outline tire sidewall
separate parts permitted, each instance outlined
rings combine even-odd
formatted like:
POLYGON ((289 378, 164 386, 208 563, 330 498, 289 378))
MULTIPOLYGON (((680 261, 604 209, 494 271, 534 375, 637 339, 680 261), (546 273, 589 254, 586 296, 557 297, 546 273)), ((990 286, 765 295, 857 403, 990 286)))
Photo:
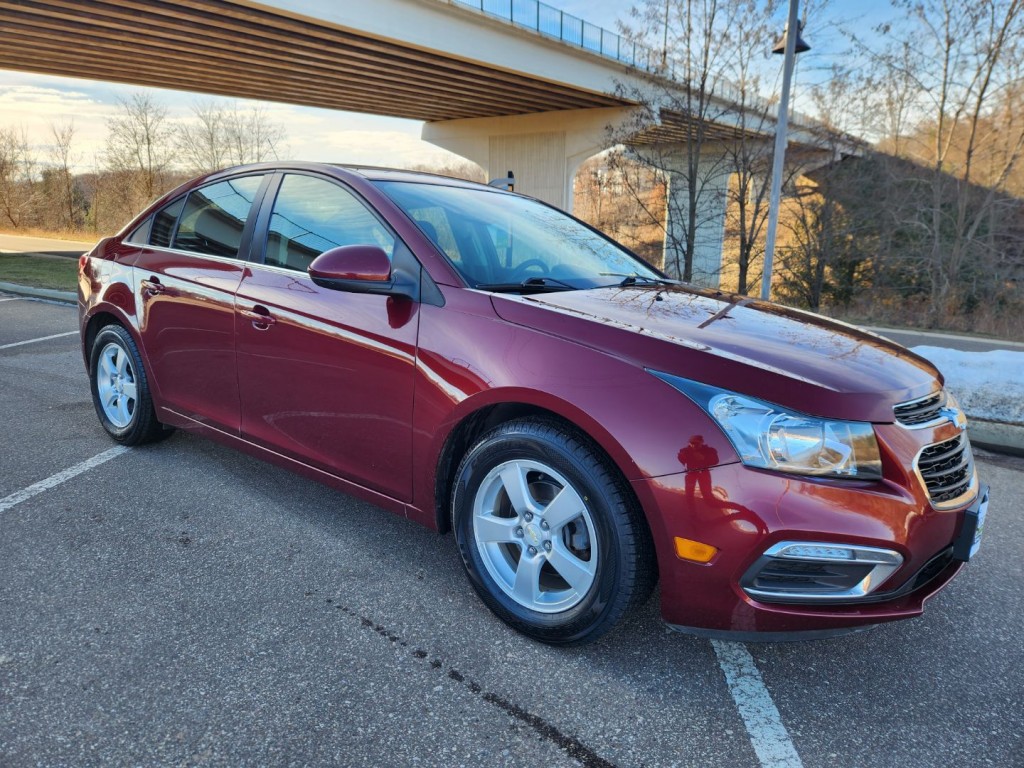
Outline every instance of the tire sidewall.
POLYGON ((100 330, 95 339, 90 354, 90 386, 95 410, 103 428, 112 438, 119 442, 130 444, 137 440, 141 429, 144 411, 149 405, 148 384, 143 366, 134 341, 126 330, 116 325, 109 325, 100 330), (112 343, 120 347, 123 353, 127 354, 131 363, 136 385, 135 409, 128 424, 120 428, 108 419, 100 400, 97 379, 100 353, 112 343))
POLYGON ((522 631, 545 641, 572 642, 583 638, 594 630, 611 610, 619 589, 619 575, 622 571, 620 536, 602 479, 597 476, 575 456, 544 430, 535 430, 499 428, 485 437, 470 450, 457 471, 452 507, 453 526, 464 567, 475 589, 487 605, 501 618, 522 631), (545 463, 564 477, 584 499, 596 532, 598 561, 594 581, 586 596, 571 608, 555 613, 537 612, 524 607, 504 592, 487 570, 475 541, 473 508, 476 495, 485 476, 498 464, 517 459, 529 459, 545 463))

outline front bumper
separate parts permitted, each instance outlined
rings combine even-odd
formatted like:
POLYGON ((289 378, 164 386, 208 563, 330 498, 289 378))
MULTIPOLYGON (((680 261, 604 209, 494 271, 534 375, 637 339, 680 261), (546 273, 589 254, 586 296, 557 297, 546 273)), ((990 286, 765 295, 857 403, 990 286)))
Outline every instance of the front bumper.
POLYGON ((921 615, 925 601, 940 590, 959 572, 976 547, 976 532, 987 505, 987 488, 982 487, 970 503, 954 509, 935 509, 919 483, 839 481, 784 475, 733 464, 633 482, 634 487, 648 515, 658 552, 663 618, 671 625, 716 634, 782 639, 789 635, 821 636, 843 630, 921 615), (899 553, 903 562, 869 594, 838 600, 785 600, 752 597, 744 587, 744 580, 772 545, 792 541, 821 542, 880 548, 899 553), (710 544, 719 550, 707 564, 677 558, 673 544, 675 536, 710 544))

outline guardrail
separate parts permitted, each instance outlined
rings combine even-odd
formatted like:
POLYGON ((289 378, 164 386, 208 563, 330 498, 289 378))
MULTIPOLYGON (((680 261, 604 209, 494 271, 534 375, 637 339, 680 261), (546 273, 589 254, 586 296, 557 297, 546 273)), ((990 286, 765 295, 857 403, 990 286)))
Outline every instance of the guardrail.
POLYGON ((663 54, 618 34, 537 0, 449 0, 454 4, 469 7, 488 15, 540 34, 647 71, 656 72, 663 68, 663 54))
MULTIPOLYGON (((674 62, 667 58, 664 52, 654 49, 537 0, 448 0, 451 4, 469 8, 519 27, 665 78, 680 83, 685 83, 685 78, 677 77, 674 62)), ((712 85, 712 93, 720 98, 758 110, 768 116, 772 116, 772 110, 777 102, 742 90, 738 85, 718 77, 712 85)), ((831 127, 817 119, 793 110, 790 119, 800 125, 834 131, 831 127)))

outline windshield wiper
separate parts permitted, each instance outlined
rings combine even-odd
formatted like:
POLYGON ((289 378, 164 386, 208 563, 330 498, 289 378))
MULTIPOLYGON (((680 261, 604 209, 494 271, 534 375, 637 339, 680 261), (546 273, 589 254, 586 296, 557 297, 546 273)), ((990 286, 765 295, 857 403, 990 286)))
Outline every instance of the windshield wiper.
POLYGON ((535 292, 576 290, 576 287, 555 278, 547 277, 530 277, 518 283, 495 283, 491 284, 481 283, 473 286, 477 289, 498 292, 535 292))
POLYGON ((659 277, 631 274, 603 272, 599 274, 603 276, 623 277, 622 281, 618 283, 618 287, 626 287, 636 285, 683 285, 682 281, 659 277))

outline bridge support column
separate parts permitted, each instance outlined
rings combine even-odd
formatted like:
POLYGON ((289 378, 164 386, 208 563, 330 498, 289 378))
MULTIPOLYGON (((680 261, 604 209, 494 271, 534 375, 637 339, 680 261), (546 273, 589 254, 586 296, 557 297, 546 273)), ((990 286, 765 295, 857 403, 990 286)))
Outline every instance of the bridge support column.
POLYGON ((666 230, 664 244, 664 263, 666 272, 675 278, 683 279, 686 246, 689 232, 693 228, 693 240, 692 283, 707 287, 719 287, 723 262, 723 248, 728 198, 728 188, 731 172, 722 155, 702 157, 691 180, 686 155, 675 156, 668 169, 666 230), (692 218, 690 202, 692 193, 697 199, 692 218))
POLYGON ((513 171, 516 181, 516 191, 536 197, 571 213, 573 202, 573 184, 576 171, 585 160, 611 146, 609 126, 618 125, 632 113, 628 108, 603 108, 539 113, 490 118, 477 118, 425 123, 421 133, 423 139, 479 164, 490 179, 503 178, 509 170, 513 171))

